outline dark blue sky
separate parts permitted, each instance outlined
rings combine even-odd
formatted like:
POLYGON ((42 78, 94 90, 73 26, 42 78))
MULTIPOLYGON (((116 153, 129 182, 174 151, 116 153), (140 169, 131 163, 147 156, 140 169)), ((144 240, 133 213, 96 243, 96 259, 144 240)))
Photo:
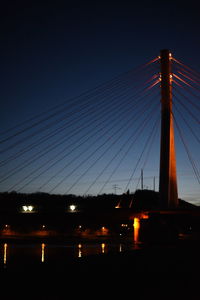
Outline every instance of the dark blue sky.
POLYGON ((109 79, 158 55, 161 48, 170 48, 175 56, 200 70, 200 63, 198 62, 200 42, 199 38, 200 20, 197 6, 179 1, 145 1, 138 2, 124 1, 56 1, 52 2, 34 1, 6 1, 1 12, 1 81, 2 85, 1 94, 4 100, 6 110, 14 108, 19 113, 26 113, 33 102, 36 110, 50 106, 56 101, 62 101, 62 98, 77 94, 109 79))
MULTIPOLYGON (((53 1, 6 1, 1 8, 0 44, 1 86, 1 131, 14 126, 20 122, 41 112, 67 99, 78 95, 120 74, 147 62, 158 55, 160 50, 164 48, 170 49, 175 57, 194 68, 200 71, 200 61, 199 57, 200 49, 200 15, 197 1, 171 1, 53 1)), ((199 200, 199 184, 195 189, 195 191, 189 200, 199 200)), ((188 198, 189 192, 182 191, 181 196, 188 198)), ((112 191, 112 184, 106 192, 112 191)), ((35 187, 26 191, 33 191, 35 187)))

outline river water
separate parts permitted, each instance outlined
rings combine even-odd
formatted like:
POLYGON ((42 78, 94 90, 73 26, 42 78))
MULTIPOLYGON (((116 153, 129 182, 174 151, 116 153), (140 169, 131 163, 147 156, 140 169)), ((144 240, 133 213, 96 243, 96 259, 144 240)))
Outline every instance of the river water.
MULTIPOLYGON (((83 257, 105 255, 111 253, 116 254, 140 249, 145 246, 140 239, 140 235, 141 227, 139 218, 134 218, 133 227, 128 236, 121 236, 117 239, 112 240, 108 238, 106 228, 102 226, 101 233, 106 235, 100 237, 102 238, 94 239, 76 239, 76 241, 65 239, 64 241, 58 242, 51 240, 51 242, 46 240, 41 237, 36 241, 24 239, 6 239, 0 243, 0 270, 20 268, 20 266, 46 265, 53 263, 58 265, 67 264, 74 260, 78 261, 83 257)), ((127 230, 129 229, 126 224, 121 224, 122 228, 127 230)))
MULTIPOLYGON (((139 238, 140 226, 140 222, 138 218, 134 218, 133 230, 128 239, 126 237, 117 241, 110 241, 106 239, 107 233, 107 229, 103 226, 101 230, 101 234, 105 235, 105 240, 97 241, 99 242, 90 240, 89 242, 84 241, 76 242, 72 242, 68 241, 60 243, 47 243, 40 240, 42 242, 28 242, 27 244, 26 239, 19 242, 10 240, 10 242, 5 242, 0 244, 0 263, 1 269, 9 268, 9 266, 16 266, 43 263, 47 264, 52 262, 60 264, 69 262, 73 259, 77 259, 88 256, 95 255, 101 255, 109 253, 120 253, 129 250, 139 249, 138 248, 140 244, 139 238)), ((126 224, 121 224, 122 228, 129 229, 126 224)))
POLYGON ((9 268, 9 265, 18 264, 30 264, 46 263, 54 261, 59 263, 66 262, 70 261, 72 259, 76 259, 81 258, 87 256, 111 253, 118 253, 123 252, 129 250, 133 250, 138 248, 139 244, 134 242, 130 242, 123 243, 97 242, 69 244, 68 243, 64 244, 40 243, 19 243, 21 244, 14 243, 0 243, 1 253, 0 259, 1 261, 1 268, 9 268))

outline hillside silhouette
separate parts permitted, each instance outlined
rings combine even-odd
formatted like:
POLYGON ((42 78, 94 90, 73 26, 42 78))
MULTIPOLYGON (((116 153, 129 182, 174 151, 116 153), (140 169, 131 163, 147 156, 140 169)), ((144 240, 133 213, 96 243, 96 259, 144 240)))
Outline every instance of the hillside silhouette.
MULTIPOLYGON (((135 211, 148 210, 153 210, 159 208, 159 193, 151 190, 138 190, 134 193, 128 193, 120 195, 112 194, 105 194, 94 196, 90 195, 86 196, 79 196, 71 194, 67 195, 51 194, 38 192, 29 194, 19 193, 13 192, 7 193, 9 192, 0 193, 0 213, 15 213, 20 212, 22 206, 27 205, 32 205, 37 208, 37 211, 46 213, 50 212, 57 213, 66 211, 67 207, 73 204, 77 206, 78 210, 82 211, 87 210, 109 210, 116 207, 119 203, 121 208, 130 208, 135 211)), ((198 207, 185 201, 179 198, 179 207, 191 209, 192 208, 196 208, 198 207)))

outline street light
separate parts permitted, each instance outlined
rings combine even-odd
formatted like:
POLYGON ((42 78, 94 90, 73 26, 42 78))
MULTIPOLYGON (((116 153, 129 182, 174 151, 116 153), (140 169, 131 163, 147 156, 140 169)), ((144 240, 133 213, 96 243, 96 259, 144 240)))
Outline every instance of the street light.
POLYGON ((76 206, 74 205, 70 205, 69 207, 71 212, 74 212, 76 210, 76 206))
POLYGON ((23 212, 33 212, 34 208, 32 205, 28 205, 28 206, 25 205, 23 206, 22 207, 23 212))

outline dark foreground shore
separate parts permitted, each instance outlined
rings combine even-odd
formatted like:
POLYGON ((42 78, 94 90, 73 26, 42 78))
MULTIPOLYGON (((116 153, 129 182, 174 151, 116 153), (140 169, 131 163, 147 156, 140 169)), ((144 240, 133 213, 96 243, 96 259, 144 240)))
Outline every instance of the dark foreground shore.
POLYGON ((190 241, 181 243, 174 245, 149 245, 142 249, 120 253, 111 253, 91 256, 73 259, 59 264, 55 261, 33 264, 29 263, 10 265, 6 268, 1 267, 1 284, 0 299, 79 299, 83 298, 88 299, 113 299, 117 297, 119 299, 131 298, 140 299, 154 298, 159 299, 199 299, 200 248, 200 243, 190 241))

